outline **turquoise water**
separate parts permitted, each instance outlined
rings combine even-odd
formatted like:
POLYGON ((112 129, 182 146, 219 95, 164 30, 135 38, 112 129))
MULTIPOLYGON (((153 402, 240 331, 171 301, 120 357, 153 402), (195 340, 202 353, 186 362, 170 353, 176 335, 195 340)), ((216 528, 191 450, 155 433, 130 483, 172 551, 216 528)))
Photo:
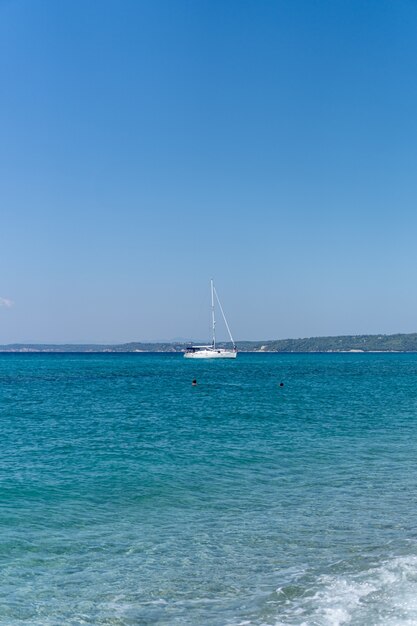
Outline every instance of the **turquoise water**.
POLYGON ((285 625, 417 625, 417 355, 382 354, 288 355, 239 355, 236 362, 187 361, 179 355, 0 355, 0 625, 188 625, 192 626, 285 625))

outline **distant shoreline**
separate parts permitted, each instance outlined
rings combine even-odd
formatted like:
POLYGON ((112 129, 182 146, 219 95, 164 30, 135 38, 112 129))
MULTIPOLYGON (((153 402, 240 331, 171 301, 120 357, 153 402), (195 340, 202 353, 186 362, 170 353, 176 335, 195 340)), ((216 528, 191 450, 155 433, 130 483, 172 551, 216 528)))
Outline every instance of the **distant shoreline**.
MULTIPOLYGON (((376 335, 354 335, 315 337, 296 339, 290 339, 255 341, 238 341, 236 345, 239 352, 246 353, 387 353, 410 353, 417 352, 417 333, 410 334, 376 335)), ((180 342, 130 342, 122 344, 79 344, 13 343, 0 345, 0 353, 86 353, 90 354, 117 353, 166 353, 171 354, 182 353, 190 343, 180 342)), ((228 342, 218 343, 219 347, 228 347, 228 342)))

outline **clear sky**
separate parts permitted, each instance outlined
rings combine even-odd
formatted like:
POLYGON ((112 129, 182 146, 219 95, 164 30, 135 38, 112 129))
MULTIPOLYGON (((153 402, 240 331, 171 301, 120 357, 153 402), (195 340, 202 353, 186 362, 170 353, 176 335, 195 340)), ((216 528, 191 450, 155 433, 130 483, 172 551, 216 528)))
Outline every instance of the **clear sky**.
POLYGON ((209 280, 213 276, 235 339, 267 339, 318 335, 417 332, 417 3, 413 0, 65 0, 0 0, 0 342, 105 342, 181 338, 206 339, 210 331, 209 280))

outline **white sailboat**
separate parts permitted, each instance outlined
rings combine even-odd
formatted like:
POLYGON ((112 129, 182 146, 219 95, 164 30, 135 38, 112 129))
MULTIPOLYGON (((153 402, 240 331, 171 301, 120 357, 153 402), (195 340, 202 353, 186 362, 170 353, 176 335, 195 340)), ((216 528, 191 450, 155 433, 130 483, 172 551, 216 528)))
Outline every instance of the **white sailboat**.
POLYGON ((216 358, 236 358, 237 354, 237 349, 228 324, 221 304, 212 280, 211 281, 211 298, 212 320, 212 344, 208 345, 190 346, 185 352, 183 357, 187 358, 211 359, 216 358), (232 345, 232 349, 220 348, 216 346, 216 334, 215 305, 215 299, 216 299, 226 326, 232 345))

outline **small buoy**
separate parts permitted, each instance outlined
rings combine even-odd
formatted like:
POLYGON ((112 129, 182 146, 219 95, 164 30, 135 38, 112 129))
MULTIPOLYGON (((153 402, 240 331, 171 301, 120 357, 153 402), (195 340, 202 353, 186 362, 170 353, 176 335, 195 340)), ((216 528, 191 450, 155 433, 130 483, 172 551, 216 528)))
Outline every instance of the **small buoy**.
POLYGON ((282 387, 284 387, 284 383, 282 382, 280 382, 279 386, 282 387))
POLYGON ((193 379, 192 384, 192 386, 196 386, 197 384, 197 380, 195 379, 193 379))

